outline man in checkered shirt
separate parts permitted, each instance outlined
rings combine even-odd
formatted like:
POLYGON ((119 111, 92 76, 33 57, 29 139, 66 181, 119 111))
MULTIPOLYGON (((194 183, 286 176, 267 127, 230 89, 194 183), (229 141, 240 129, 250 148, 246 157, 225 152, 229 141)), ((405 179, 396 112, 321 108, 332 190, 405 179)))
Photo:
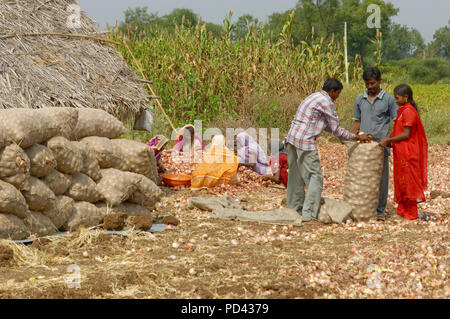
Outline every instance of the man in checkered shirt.
POLYGON ((300 105, 293 121, 286 140, 288 144, 288 155, 289 173, 287 191, 287 207, 295 210, 301 215, 304 222, 316 221, 320 207, 321 196, 323 185, 323 180, 316 141, 317 136, 325 130, 330 132, 334 135, 342 140, 349 140, 370 141, 371 136, 366 134, 360 135, 356 135, 341 127, 334 103, 339 96, 343 88, 342 84, 338 79, 331 78, 326 81, 323 87, 322 91, 315 93, 306 98, 300 105), (307 188, 306 197, 304 189, 305 185, 307 188))

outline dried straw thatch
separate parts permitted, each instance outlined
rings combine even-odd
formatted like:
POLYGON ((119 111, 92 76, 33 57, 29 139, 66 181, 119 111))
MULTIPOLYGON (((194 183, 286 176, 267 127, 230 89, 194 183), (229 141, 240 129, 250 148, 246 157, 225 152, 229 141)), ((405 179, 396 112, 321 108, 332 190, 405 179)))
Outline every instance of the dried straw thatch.
POLYGON ((81 11, 80 28, 68 28, 67 21, 74 12, 68 11, 69 5, 77 5, 76 0, 0 0, 0 108, 37 108, 63 106, 82 108, 87 107, 98 108, 119 116, 123 119, 138 112, 149 103, 149 98, 142 86, 142 82, 130 69, 112 44, 105 41, 95 40, 102 37, 94 22, 81 11), (74 37, 60 36, 69 33, 74 37))

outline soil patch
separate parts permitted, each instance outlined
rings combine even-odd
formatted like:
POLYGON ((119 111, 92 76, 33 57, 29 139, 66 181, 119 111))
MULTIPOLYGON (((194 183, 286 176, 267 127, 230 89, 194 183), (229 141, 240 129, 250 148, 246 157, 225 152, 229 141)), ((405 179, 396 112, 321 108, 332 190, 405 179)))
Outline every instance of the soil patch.
POLYGON ((164 224, 178 226, 180 222, 176 217, 172 216, 167 216, 163 218, 162 223, 164 224))
POLYGON ((127 222, 129 223, 131 227, 133 227, 138 230, 147 231, 151 228, 153 223, 151 218, 145 215, 141 214, 134 214, 129 217, 127 222))
POLYGON ((104 215, 104 221, 103 228, 107 230, 116 231, 120 231, 121 229, 122 231, 125 226, 125 220, 127 216, 126 214, 122 213, 113 213, 109 214, 104 215))

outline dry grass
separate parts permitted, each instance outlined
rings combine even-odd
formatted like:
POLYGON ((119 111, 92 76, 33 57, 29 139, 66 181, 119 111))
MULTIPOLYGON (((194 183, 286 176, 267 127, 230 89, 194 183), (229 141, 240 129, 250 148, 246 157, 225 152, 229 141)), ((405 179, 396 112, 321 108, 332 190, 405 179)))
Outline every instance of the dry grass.
POLYGON ((149 100, 140 80, 129 68, 113 45, 86 38, 54 36, 20 36, 24 34, 35 34, 53 33, 101 37, 94 21, 81 12, 81 28, 67 28, 66 22, 71 13, 67 11, 69 5, 78 3, 74 0, 60 0, 48 1, 43 4, 39 1, 28 0, 0 1, 0 47, 0 108, 36 108, 60 106, 73 107, 90 107, 103 109, 122 118, 136 113, 148 105, 149 100), (4 38, 8 35, 15 35, 14 37, 4 38))

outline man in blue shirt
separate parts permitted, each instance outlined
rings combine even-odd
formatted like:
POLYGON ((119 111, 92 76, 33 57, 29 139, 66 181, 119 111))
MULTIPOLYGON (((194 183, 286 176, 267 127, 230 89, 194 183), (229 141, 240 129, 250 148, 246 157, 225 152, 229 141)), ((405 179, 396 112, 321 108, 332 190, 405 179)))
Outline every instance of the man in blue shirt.
MULTIPOLYGON (((388 136, 390 127, 390 120, 396 120, 398 106, 396 105, 394 96, 386 92, 380 87, 381 81, 381 74, 378 68, 374 67, 370 67, 364 71, 363 76, 367 90, 361 95, 357 97, 354 107, 354 114, 353 118, 355 121, 354 125, 350 131, 355 134, 361 131, 367 134, 368 133, 373 135, 373 140, 378 142, 388 136)), ((389 178, 389 157, 390 153, 389 148, 385 148, 384 153, 384 158, 383 171, 380 185, 379 204, 377 210, 378 219, 384 220, 385 216, 385 210, 388 196, 389 178)))

